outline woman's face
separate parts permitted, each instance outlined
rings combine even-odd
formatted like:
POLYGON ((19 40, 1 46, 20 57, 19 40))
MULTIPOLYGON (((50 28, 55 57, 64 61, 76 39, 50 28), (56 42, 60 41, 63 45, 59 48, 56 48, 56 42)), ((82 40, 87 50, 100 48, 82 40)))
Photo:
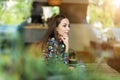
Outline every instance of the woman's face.
POLYGON ((70 24, 68 19, 67 18, 63 18, 65 19, 62 19, 60 23, 56 29, 59 35, 60 36, 64 37, 68 37, 70 28, 70 24))

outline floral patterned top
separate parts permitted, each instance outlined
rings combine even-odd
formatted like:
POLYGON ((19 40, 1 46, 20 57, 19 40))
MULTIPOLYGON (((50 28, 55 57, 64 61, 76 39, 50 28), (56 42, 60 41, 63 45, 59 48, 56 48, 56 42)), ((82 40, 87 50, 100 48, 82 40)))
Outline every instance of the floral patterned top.
POLYGON ((68 64, 69 60, 68 53, 65 53, 65 45, 62 40, 57 41, 57 39, 56 41, 54 37, 53 37, 49 39, 48 40, 46 45, 46 49, 44 53, 45 59, 45 60, 54 62, 61 61, 62 61, 66 64, 68 64))

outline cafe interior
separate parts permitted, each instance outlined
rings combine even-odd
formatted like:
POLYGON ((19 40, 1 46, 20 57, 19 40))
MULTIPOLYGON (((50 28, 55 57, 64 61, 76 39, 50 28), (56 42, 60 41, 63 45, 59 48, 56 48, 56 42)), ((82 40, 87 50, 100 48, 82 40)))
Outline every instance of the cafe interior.
MULTIPOLYGON (((62 14, 66 15, 69 19, 71 24, 69 37, 70 50, 71 52, 69 57, 70 57, 71 64, 73 64, 77 61, 82 61, 84 64, 88 74, 94 74, 91 76, 95 75, 96 78, 91 79, 93 78, 87 80, 113 80, 115 77, 115 80, 119 80, 120 78, 120 28, 120 11, 119 13, 120 5, 120 0, 33 0, 31 6, 30 10, 29 23, 22 28, 23 32, 22 36, 22 40, 24 51, 21 53, 23 53, 27 52, 27 48, 29 51, 29 47, 33 44, 41 40, 45 34, 48 28, 48 22, 47 24, 48 19, 57 14, 62 14), (105 75, 109 76, 111 78, 105 78, 106 76, 105 75), (101 73, 99 74, 97 75, 95 72, 101 73), (97 78, 101 76, 103 78, 97 78), (104 76, 102 75, 101 74, 104 74, 104 76)), ((1 55, 4 51, 2 46, 8 42, 6 41, 5 40, 2 44, 2 41, 0 43, 0 53, 1 55)), ((0 24, 0 40, 4 39, 1 38, 4 38, 2 32, 4 31, 0 24)), ((61 79, 55 78, 48 78, 45 80, 63 80, 63 78, 59 77, 61 79)), ((9 65, 5 67, 7 69, 8 73, 11 73, 9 67, 11 67, 10 64, 9 65)), ((15 52, 17 53, 18 48, 20 48, 20 46, 16 45, 15 52)), ((38 75, 39 74, 34 72, 34 69, 37 70, 37 68, 33 68, 33 72, 38 75)), ((3 58, 8 59, 5 55, 6 55, 5 53, 3 58)), ((40 79, 29 79, 32 80, 42 80, 40 79)), ((75 80, 85 80, 83 79, 72 79, 75 80)), ((23 78, 26 76, 24 75, 21 77, 23 78)), ((14 40, 13 43, 17 43, 14 40)), ((22 72, 23 67, 20 71, 22 72)), ((20 80, 18 79, 14 78, 16 79, 14 80, 20 80)), ((10 1, 14 1, 12 0, 7 0, 10 1)), ((1 25, 2 21, 0 21, 1 25)), ((3 59, 2 57, 0 61, 3 59)), ((18 76, 16 72, 17 78, 18 76)), ((18 44, 21 45, 21 44, 22 43, 18 44)), ((2 64, 1 61, 0 64, 2 64)), ((34 63, 33 65, 36 63, 32 62, 34 63)), ((17 35, 20 36, 22 35, 17 35)), ((30 73, 32 72, 27 72, 30 73)), ((25 78, 28 79, 30 78, 25 78)))

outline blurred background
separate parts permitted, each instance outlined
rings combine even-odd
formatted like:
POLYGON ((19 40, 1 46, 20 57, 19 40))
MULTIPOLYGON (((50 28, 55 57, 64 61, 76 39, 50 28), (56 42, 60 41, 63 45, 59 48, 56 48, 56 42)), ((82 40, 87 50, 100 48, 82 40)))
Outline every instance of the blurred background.
MULTIPOLYGON (((28 71, 24 68, 28 68, 28 65, 24 67, 22 65, 27 63, 26 59, 23 59, 28 56, 26 51, 28 47, 37 42, 41 40, 44 35, 45 34, 48 27, 48 20, 53 16, 57 14, 65 14, 69 19, 71 23, 70 36, 69 34, 70 40, 70 49, 75 51, 73 52, 71 59, 76 59, 74 60, 80 61, 82 60, 85 64, 88 71, 88 73, 94 72, 96 70, 90 67, 94 67, 97 68, 100 73, 109 75, 109 78, 104 79, 102 74, 102 79, 100 80, 112 80, 111 76, 119 80, 120 74, 120 20, 120 0, 22 0, 24 1, 18 0, 0 0, 0 55, 2 55, 0 64, 6 63, 8 65, 0 67, 0 69, 4 70, 10 73, 11 68, 16 77, 12 77, 16 80, 21 80, 17 78, 20 77, 22 80, 27 79, 31 79, 25 76, 28 75, 34 75, 32 74, 27 74, 34 72, 35 67, 31 67, 31 72, 28 71), (14 70, 13 68, 13 64, 15 68, 14 70), (18 74, 23 74, 19 76, 18 74), (1 61, 5 60, 5 62, 1 61), (14 65, 19 65, 17 66, 14 65)), ((31 63, 30 64, 31 60, 27 60, 30 61, 29 65, 34 63, 35 62, 31 63)), ((38 71, 36 74, 40 75, 38 71)), ((38 64, 34 64, 39 67, 38 64)), ((1 72, 0 74, 2 74, 5 72, 1 72)), ((94 75, 98 77, 99 77, 98 75, 94 75)), ((52 79, 48 79, 46 80, 50 80, 52 79)), ((95 80, 99 80, 101 79, 97 79, 95 80)), ((93 78, 90 79, 93 80, 93 78)), ((34 50, 33 53, 34 55, 34 50)), ((37 62, 40 63, 42 62, 37 62)))

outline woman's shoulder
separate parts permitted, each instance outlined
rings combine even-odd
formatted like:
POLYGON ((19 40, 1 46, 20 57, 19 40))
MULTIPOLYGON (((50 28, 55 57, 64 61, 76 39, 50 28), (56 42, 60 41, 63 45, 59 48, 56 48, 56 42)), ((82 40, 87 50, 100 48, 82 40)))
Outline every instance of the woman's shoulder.
POLYGON ((55 37, 51 37, 47 40, 49 41, 53 41, 52 42, 56 41, 55 37))
POLYGON ((56 44, 58 44, 58 41, 53 37, 52 37, 48 39, 47 44, 51 45, 56 44))

